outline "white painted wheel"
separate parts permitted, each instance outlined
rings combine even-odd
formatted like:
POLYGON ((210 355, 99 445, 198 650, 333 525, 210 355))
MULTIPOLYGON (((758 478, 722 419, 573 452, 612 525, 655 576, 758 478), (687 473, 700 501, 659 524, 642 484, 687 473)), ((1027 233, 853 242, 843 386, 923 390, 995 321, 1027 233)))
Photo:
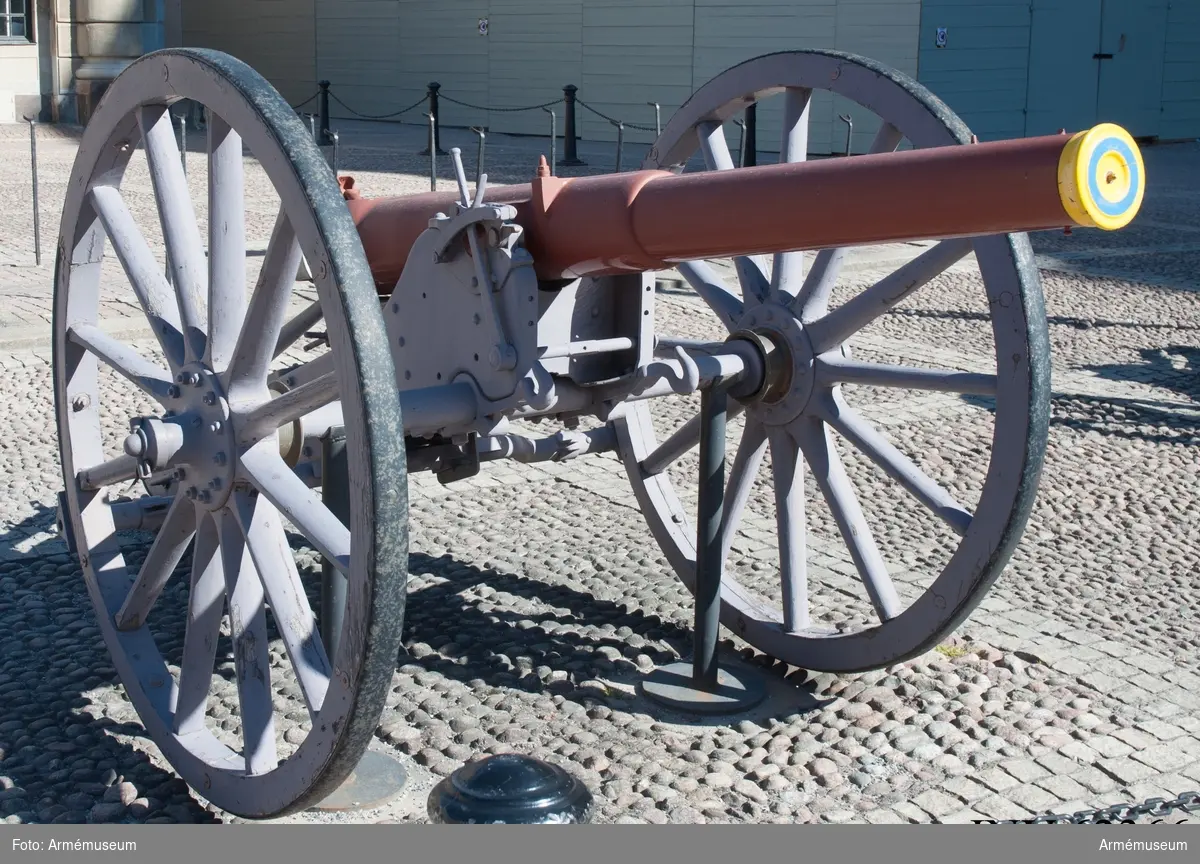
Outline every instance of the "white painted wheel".
MULTIPOLYGON (((744 431, 729 470, 723 529, 726 562, 759 469, 769 448, 775 524, 741 526, 758 532, 746 542, 772 545, 779 564, 775 581, 725 567, 722 586, 722 623, 764 653, 804 668, 825 671, 861 671, 897 663, 934 647, 968 616, 1004 568, 1021 535, 1033 504, 1047 441, 1049 410, 1049 344, 1040 283, 1027 237, 1022 234, 944 241, 834 309, 829 306, 846 250, 821 249, 804 270, 805 252, 779 254, 772 265, 759 258, 734 259, 739 291, 724 283, 715 269, 702 261, 682 263, 678 270, 715 317, 713 331, 752 332, 774 345, 777 389, 746 407, 744 431), (967 372, 863 362, 850 358, 845 341, 974 251, 978 262, 994 341, 995 372, 967 372), (983 487, 971 512, 850 405, 843 384, 961 394, 994 402, 994 428, 983 487), (912 496, 952 532, 952 549, 942 569, 898 590, 877 542, 838 451, 835 433, 897 483, 896 495, 912 496), (865 614, 815 616, 810 606, 820 587, 826 608, 844 602, 845 594, 808 582, 813 539, 806 532, 804 480, 806 465, 847 549, 865 614)), ((642 167, 680 171, 698 151, 711 171, 735 167, 721 126, 751 104, 775 95, 784 102, 780 161, 804 161, 813 91, 825 90, 870 109, 882 122, 871 151, 892 151, 906 138, 915 148, 969 143, 971 133, 947 106, 910 78, 863 58, 837 52, 799 51, 766 55, 736 66, 706 84, 673 116, 642 167)), ((652 402, 638 402, 616 424, 625 466, 648 524, 680 579, 692 590, 695 573, 696 528, 669 467, 699 441, 698 416, 661 439, 652 402)), ((887 499, 866 504, 891 509, 887 499)), ((796 208, 820 205, 799 199, 796 208)))
POLYGON ((83 135, 65 201, 56 266, 54 341, 55 394, 68 517, 99 624, 122 682, 145 727, 172 766, 199 794, 224 810, 246 817, 274 817, 316 804, 353 771, 377 727, 400 643, 407 568, 407 486, 400 407, 379 304, 360 241, 331 171, 294 112, 263 78, 235 58, 212 51, 170 49, 135 60, 110 86, 83 135), (347 528, 281 457, 278 428, 338 399, 346 430, 352 507, 347 528), (268 386, 272 361, 305 331, 287 314, 301 255, 311 266, 331 349, 322 376, 278 399, 268 386), (161 527, 136 572, 125 555, 141 551, 121 538, 104 490, 134 477, 137 465, 178 480, 161 527), (348 602, 337 656, 328 658, 284 527, 287 523, 348 577, 348 602), (180 98, 192 100, 207 110, 208 238, 202 237, 167 109, 180 98), (281 203, 255 290, 247 296, 244 147, 259 161, 281 203), (105 331, 100 274, 107 251, 113 255, 151 326, 156 345, 136 346, 105 331), (143 146, 169 265, 169 282, 128 202, 145 191, 121 185, 139 141, 143 146), (155 629, 156 604, 191 546, 191 582, 180 656, 159 644, 178 640, 155 629), (102 427, 102 411, 123 410, 105 383, 114 375, 134 384, 155 408, 133 418, 133 432, 124 442, 102 427), (235 709, 220 722, 209 714, 221 676, 213 668, 236 677, 235 709), (271 667, 270 627, 275 631, 292 670, 286 677, 271 667), (308 716, 283 739, 280 709, 308 716), (226 613, 233 664, 217 654, 226 613))

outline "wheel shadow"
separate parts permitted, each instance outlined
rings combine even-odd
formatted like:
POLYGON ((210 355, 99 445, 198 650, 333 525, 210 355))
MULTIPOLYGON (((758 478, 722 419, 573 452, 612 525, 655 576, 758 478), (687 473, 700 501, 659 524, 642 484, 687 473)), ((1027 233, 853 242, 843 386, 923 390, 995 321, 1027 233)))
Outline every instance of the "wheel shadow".
MULTIPOLYGON (((78 562, 55 534, 55 510, 35 503, 33 514, 0 533, 0 792, 0 813, 29 823, 144 822, 227 822, 201 806, 184 782, 125 739, 153 745, 125 696, 99 629, 78 562)), ((453 557, 415 552, 409 557, 414 586, 408 597, 403 645, 396 663, 501 694, 512 691, 561 697, 585 708, 640 713, 666 725, 717 726, 820 711, 834 700, 819 698, 820 681, 760 655, 755 665, 774 695, 755 709, 730 717, 696 719, 674 714, 645 700, 635 690, 648 668, 691 656, 691 629, 630 607, 532 576, 475 567, 453 557), (522 611, 495 598, 528 598, 545 611, 522 611)), ((189 551, 160 597, 149 624, 168 663, 180 663, 188 596, 189 551)), ((126 532, 121 542, 130 568, 140 565, 151 542, 149 535, 126 532)), ((319 609, 320 568, 300 567, 311 604, 319 609)), ((746 662, 749 649, 739 658, 730 639, 720 644, 723 665, 746 662)), ((223 635, 216 656, 225 657, 231 646, 223 635)), ((308 545, 294 535, 294 548, 308 545)))
POLYGON ((120 683, 96 623, 92 605, 76 559, 54 535, 55 511, 35 503, 33 514, 0 532, 0 815, 31 823, 142 822, 217 822, 216 818, 197 803, 184 781, 155 765, 145 753, 116 737, 150 740, 120 691, 120 683))
MULTIPOLYGON (((1143 363, 1117 363, 1081 367, 1107 380, 1153 385, 1179 394, 1181 401, 1134 397, 1097 396, 1077 393, 1053 393, 1051 399, 1051 425, 1080 432, 1094 432, 1102 435, 1157 443, 1180 444, 1200 444, 1200 347, 1172 345, 1161 349, 1140 349, 1143 363)), ((961 400, 994 413, 995 399, 964 394, 961 400)))
POLYGON ((674 713, 640 696, 637 685, 654 668, 692 657, 693 630, 618 602, 602 600, 561 583, 465 564, 448 554, 437 557, 416 553, 410 555, 410 572, 421 585, 408 595, 403 661, 460 682, 482 681, 489 688, 503 687, 530 693, 564 697, 586 708, 603 707, 646 714, 656 721, 694 726, 730 726, 744 719, 764 719, 819 711, 832 701, 819 698, 820 679, 746 648, 739 651, 731 639, 722 639, 718 647, 722 664, 750 665, 767 681, 770 696, 760 707, 734 716, 700 718, 674 713), (532 598, 543 611, 516 611, 500 608, 492 597, 532 598), (453 631, 447 631, 447 612, 453 610, 453 631))

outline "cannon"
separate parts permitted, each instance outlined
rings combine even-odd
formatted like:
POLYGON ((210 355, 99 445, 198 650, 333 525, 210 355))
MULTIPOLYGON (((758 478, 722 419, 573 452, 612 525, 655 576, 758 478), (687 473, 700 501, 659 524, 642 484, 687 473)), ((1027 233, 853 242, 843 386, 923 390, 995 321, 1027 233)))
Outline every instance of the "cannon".
POLYGON ((1025 231, 1076 226, 1121 229, 1142 204, 1145 168, 1131 136, 1111 124, 1072 134, 980 144, 951 109, 913 80, 854 54, 795 50, 751 59, 714 78, 677 111, 635 172, 564 180, 539 166, 528 184, 470 190, 460 167, 458 192, 348 201, 307 130, 274 88, 241 61, 214 51, 169 48, 137 59, 109 87, 82 136, 63 211, 55 271, 54 360, 56 411, 64 482, 59 521, 78 560, 116 671, 149 734, 183 780, 219 808, 246 817, 280 816, 319 803, 355 769, 381 717, 402 639, 408 559, 408 472, 430 471, 449 484, 496 460, 568 460, 609 453, 620 460, 650 529, 680 581, 695 591, 699 567, 722 569, 768 450, 776 518, 764 526, 780 562, 769 579, 725 567, 714 612, 726 628, 767 655, 813 671, 854 672, 894 664, 933 648, 967 617, 1005 567, 1027 523, 1042 468, 1049 421, 1050 349, 1039 277, 1025 231), (856 359, 848 344, 857 332, 973 254, 996 356, 990 373, 914 367, 856 359), (843 385, 960 394, 982 400, 994 414, 994 434, 974 506, 964 506, 852 406, 843 385), (840 437, 947 527, 953 542, 944 566, 897 587, 838 452, 840 437), (811 612, 803 479, 809 471, 847 547, 868 616, 832 622, 811 612), (819 90, 857 103, 880 119, 869 154, 806 160, 809 118, 819 90), (722 125, 750 105, 776 97, 783 102, 779 164, 735 169, 722 125), (202 233, 167 111, 185 97, 207 111, 207 237, 202 233), (849 246, 921 238, 938 242, 865 290, 833 302, 849 246), (654 273, 675 268, 711 315, 713 337, 659 332, 654 273), (686 505, 705 480, 675 470, 702 442, 722 455, 724 421, 741 415, 744 426, 725 484, 695 518, 686 505), (247 194, 243 152, 259 160, 279 204, 253 292, 247 290, 247 212, 276 198, 247 194), (106 258, 146 314, 150 335, 140 342, 104 330, 101 270, 106 258), (138 145, 144 152, 168 265, 164 269, 133 212, 121 180, 138 145), (297 534, 343 582, 337 617, 317 618, 290 543, 297 534), (185 634, 180 645, 155 630, 155 605, 191 548, 185 634), (210 717, 219 642, 232 644, 237 716, 210 717), (329 443, 336 438, 348 487, 341 507, 327 499, 329 443), (270 633, 276 633, 295 677, 286 698, 271 673, 270 633), (701 393, 701 408, 672 430, 659 411, 701 393), (286 709, 310 718, 301 737, 277 735, 276 714, 286 709), (153 530, 153 542, 136 568, 127 531, 153 530), (557 424, 547 437, 517 434, 523 420, 557 424), (318 295, 308 306, 294 300, 302 272, 318 295), (112 397, 119 382, 136 388, 140 404, 112 397), (140 482, 143 494, 124 500, 111 492, 140 482), (732 259, 730 279, 713 259, 732 259))

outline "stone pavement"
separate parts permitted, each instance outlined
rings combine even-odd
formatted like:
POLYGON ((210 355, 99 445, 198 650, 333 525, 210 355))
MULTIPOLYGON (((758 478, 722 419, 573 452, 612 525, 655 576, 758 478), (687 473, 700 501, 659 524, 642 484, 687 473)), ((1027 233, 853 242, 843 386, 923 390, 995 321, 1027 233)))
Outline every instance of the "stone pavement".
MULTIPOLYGON (((518 750, 565 764, 597 795, 599 821, 958 822, 1166 798, 1200 787, 1200 377, 1200 146, 1148 148, 1149 192, 1140 218, 1125 232, 1036 235, 1054 356, 1052 428, 1041 490, 1030 525, 1004 576, 952 640, 916 660, 859 676, 812 675, 765 659, 730 637, 722 651, 760 664, 770 686, 770 700, 746 715, 697 723, 647 704, 634 690, 642 673, 689 652, 692 605, 648 533, 617 458, 609 454, 562 464, 490 463, 478 477, 446 488, 427 475, 412 476, 412 562, 405 645, 374 747, 400 757, 411 775, 405 796, 374 812, 299 815, 282 821, 420 821, 430 785, 477 753, 518 750)), ((8 374, 0 424, 7 433, 0 456, 0 809, 9 821, 230 821, 175 779, 124 698, 97 630, 79 570, 53 531, 55 493, 60 487, 49 349, 53 258, 58 212, 74 152, 72 130, 40 130, 43 266, 33 266, 25 128, 0 126, 0 362, 8 374)), ((967 259, 855 340, 856 356, 979 371, 995 364, 976 267, 967 259)), ((969 507, 982 480, 993 427, 987 407, 950 395, 858 390, 854 404, 969 507)), ((862 459, 843 456, 891 570, 902 587, 926 584, 954 548, 946 532, 862 459)), ((368 195, 427 190, 420 127, 343 124, 341 161, 368 195)), ((814 613, 834 620, 855 608, 854 571, 824 503, 808 488, 814 613)), ((764 467, 729 564, 744 583, 773 577, 773 503, 764 467)), ((659 297, 664 331, 697 337, 715 331, 703 305, 663 274, 659 297)), ((917 243, 857 252, 838 292, 845 297, 921 250, 917 243)), ((529 176, 539 141, 488 138, 488 173, 506 183, 529 176)), ((105 328, 141 346, 146 334, 128 289, 112 274, 105 283, 105 328)), ((159 639, 179 641, 187 581, 178 577, 159 602, 159 639)), ((267 237, 277 201, 255 168, 248 222, 253 239, 267 237)), ((131 207, 152 236, 153 206, 143 168, 135 163, 125 184, 131 207)), ((227 732, 237 729, 235 691, 219 680, 210 714, 227 732)), ((692 402, 675 398, 655 407, 665 428, 685 417, 692 402)), ((118 396, 106 421, 117 435, 138 400, 118 396)), ((203 220, 203 157, 192 152, 188 170, 203 220)), ((443 144, 475 154, 471 133, 446 129, 443 144)), ((593 171, 610 168, 610 146, 581 152, 593 171)), ((297 548, 300 569, 314 581, 320 563, 311 549, 297 548)), ((694 453, 671 468, 678 485, 696 470, 694 453)), ((284 681, 278 699, 295 701, 295 686, 284 681)))

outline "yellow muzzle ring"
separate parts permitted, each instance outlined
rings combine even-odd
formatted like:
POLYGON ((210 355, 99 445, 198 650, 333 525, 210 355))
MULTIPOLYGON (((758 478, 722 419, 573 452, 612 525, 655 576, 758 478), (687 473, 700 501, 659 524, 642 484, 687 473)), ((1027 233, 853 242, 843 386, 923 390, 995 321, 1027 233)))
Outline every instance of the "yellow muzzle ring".
POLYGON ((1140 208, 1144 196, 1145 170, 1140 150, 1130 134, 1119 125, 1105 123, 1070 137, 1059 159, 1058 182, 1060 197, 1066 214, 1078 225, 1116 231, 1129 224, 1140 208))

